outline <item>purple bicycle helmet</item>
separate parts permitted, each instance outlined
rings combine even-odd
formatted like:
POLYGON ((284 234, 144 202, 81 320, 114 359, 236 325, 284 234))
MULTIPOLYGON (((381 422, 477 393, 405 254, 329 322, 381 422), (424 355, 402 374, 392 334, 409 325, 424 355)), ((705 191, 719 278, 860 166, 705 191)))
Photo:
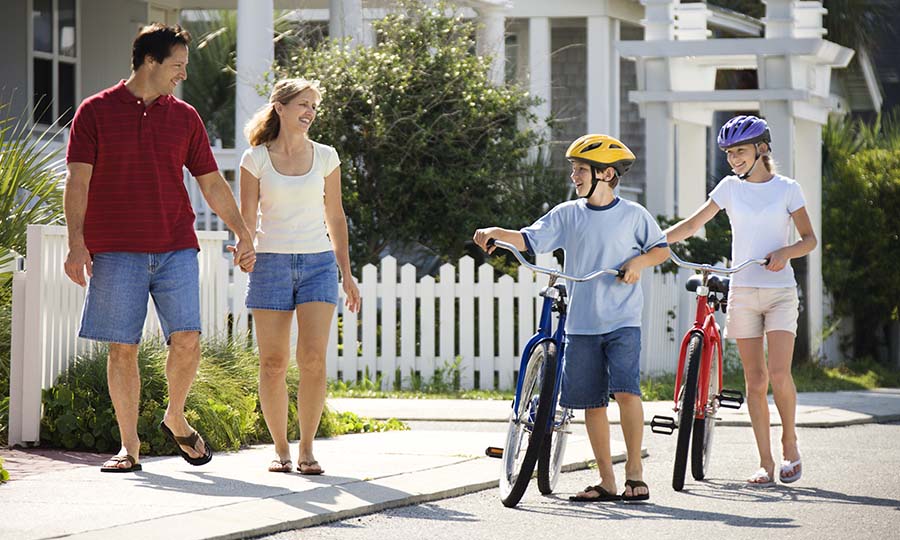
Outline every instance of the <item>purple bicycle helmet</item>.
POLYGON ((719 131, 717 139, 718 145, 722 150, 744 144, 754 144, 762 142, 771 143, 771 136, 766 121, 755 116, 740 115, 729 120, 723 125, 719 131))

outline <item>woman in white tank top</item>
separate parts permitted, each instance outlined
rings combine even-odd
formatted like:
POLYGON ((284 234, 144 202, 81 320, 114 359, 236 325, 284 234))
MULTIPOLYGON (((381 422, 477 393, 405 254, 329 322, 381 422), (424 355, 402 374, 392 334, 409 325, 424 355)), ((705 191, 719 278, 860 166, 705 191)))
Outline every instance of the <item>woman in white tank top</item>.
POLYGON ((298 391, 298 416, 301 435, 297 469, 302 474, 320 474, 324 471, 313 455, 313 442, 324 406, 326 393, 326 350, 338 294, 338 268, 341 274, 347 309, 356 312, 360 308, 360 294, 351 274, 346 217, 342 208, 339 158, 334 148, 309 140, 308 132, 323 94, 315 82, 298 79, 287 79, 276 82, 269 101, 247 124, 245 133, 252 147, 242 155, 240 177, 242 215, 254 235, 258 257, 250 275, 246 304, 252 311, 260 357, 259 395, 265 420, 275 445, 276 457, 268 466, 271 472, 292 472, 294 468, 287 436, 288 400, 285 381, 290 352, 290 338, 293 315, 297 315, 298 338, 296 359, 300 375, 298 391))
POLYGON ((760 458, 759 467, 747 480, 752 485, 771 485, 775 480, 775 461, 772 457, 767 389, 771 380, 774 399, 782 424, 782 459, 777 476, 783 483, 793 483, 801 478, 802 466, 795 425, 797 392, 791 374, 791 364, 796 333, 799 303, 795 278, 789 260, 807 255, 816 247, 817 241, 806 208, 801 186, 793 180, 776 174, 774 163, 770 156, 770 135, 766 122, 754 116, 738 116, 728 121, 719 131, 718 144, 726 153, 734 174, 723 179, 712 192, 709 199, 689 218, 666 230, 668 242, 672 244, 692 235, 724 208, 727 212, 732 228, 732 262, 738 264, 748 259, 767 258, 770 262, 764 267, 752 267, 733 275, 729 292, 726 337, 736 339, 744 371, 748 406, 760 458), (794 227, 801 238, 792 244, 789 237, 794 227), (768 345, 768 366, 766 361, 764 338, 768 345))

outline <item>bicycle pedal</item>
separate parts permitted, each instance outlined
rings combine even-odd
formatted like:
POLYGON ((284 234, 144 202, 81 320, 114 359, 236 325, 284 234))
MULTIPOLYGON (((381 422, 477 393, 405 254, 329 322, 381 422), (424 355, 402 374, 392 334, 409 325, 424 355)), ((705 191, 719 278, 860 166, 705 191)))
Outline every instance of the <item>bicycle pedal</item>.
POLYGON ((737 390, 722 389, 717 398, 721 407, 733 409, 739 409, 744 402, 744 397, 742 392, 737 390))
POLYGON ((655 415, 650 422, 651 430, 654 433, 670 435, 673 434, 677 426, 674 418, 666 416, 655 415))
POLYGON ((495 447, 486 447, 485 453, 488 457, 497 458, 503 458, 503 448, 495 447))

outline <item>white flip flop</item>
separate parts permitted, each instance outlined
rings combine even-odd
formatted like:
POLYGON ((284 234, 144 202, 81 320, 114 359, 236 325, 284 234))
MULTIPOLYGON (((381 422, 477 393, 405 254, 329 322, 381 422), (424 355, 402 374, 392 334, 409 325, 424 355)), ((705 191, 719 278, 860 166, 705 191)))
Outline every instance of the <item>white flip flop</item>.
POLYGON ((756 487, 762 487, 771 486, 775 484, 775 482, 766 470, 765 468, 761 467, 753 474, 747 480, 748 485, 756 487))
POLYGON ((797 481, 801 478, 803 470, 802 463, 802 457, 794 461, 783 460, 779 472, 779 480, 783 483, 789 484, 797 481), (796 473, 790 476, 785 476, 785 474, 794 472, 795 468, 797 468, 796 473))

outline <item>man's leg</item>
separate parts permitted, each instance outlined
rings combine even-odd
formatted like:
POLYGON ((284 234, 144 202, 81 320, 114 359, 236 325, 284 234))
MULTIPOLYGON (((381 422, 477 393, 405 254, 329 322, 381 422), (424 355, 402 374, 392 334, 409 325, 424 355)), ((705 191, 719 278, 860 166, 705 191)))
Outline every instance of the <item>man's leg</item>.
MULTIPOLYGON (((200 353, 199 332, 193 331, 171 333, 166 366, 166 373, 169 395, 169 400, 163 421, 177 437, 189 437, 193 431, 184 417, 184 408, 187 396, 197 372, 200 359, 200 353)), ((201 438, 193 447, 186 445, 181 445, 182 449, 193 458, 198 458, 203 456, 205 452, 205 443, 201 438)))
MULTIPOLYGON (((107 374, 109 393, 114 407, 122 444, 118 456, 130 455, 135 459, 135 463, 139 462, 140 456, 140 442, 137 430, 141 385, 137 361, 138 345, 110 343, 107 370, 107 374)), ((104 463, 103 468, 127 468, 134 464, 124 461, 108 460, 104 463)))

